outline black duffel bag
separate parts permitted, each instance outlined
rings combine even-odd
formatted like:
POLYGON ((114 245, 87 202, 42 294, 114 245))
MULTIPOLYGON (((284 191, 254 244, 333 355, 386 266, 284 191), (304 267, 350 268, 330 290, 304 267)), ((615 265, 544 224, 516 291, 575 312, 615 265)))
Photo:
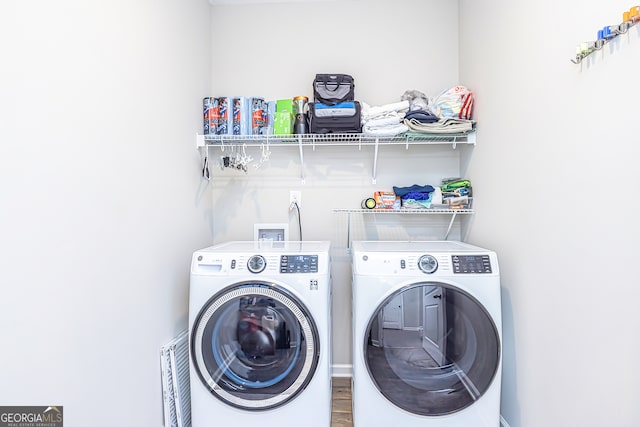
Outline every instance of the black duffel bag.
POLYGON ((353 101, 332 105, 312 102, 308 104, 309 132, 317 134, 338 133, 357 133, 361 132, 361 107, 359 101, 353 101))
POLYGON ((317 102, 328 105, 334 105, 343 102, 350 101, 354 101, 354 90, 355 86, 353 77, 346 74, 316 74, 313 84, 314 101, 317 102))

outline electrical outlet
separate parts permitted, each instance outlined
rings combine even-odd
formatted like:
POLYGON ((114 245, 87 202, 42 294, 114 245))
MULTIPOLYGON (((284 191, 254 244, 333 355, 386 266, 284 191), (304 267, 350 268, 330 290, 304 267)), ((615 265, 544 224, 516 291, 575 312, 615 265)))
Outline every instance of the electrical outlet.
POLYGON ((294 203, 296 203, 299 209, 300 207, 301 209, 301 192, 299 191, 290 191, 290 205, 289 203, 290 208, 292 208, 294 203))

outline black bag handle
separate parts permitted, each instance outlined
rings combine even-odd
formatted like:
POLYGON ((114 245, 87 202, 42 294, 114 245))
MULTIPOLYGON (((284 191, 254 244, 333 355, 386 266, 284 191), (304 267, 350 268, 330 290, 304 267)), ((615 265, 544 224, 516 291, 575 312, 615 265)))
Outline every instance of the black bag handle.
POLYGON ((341 85, 347 80, 347 83, 351 83, 352 79, 347 76, 348 75, 342 74, 323 74, 316 76, 316 80, 320 80, 326 90, 330 92, 334 92, 338 90, 341 85), (335 89, 330 89, 326 84, 336 85, 335 89), (332 79, 331 76, 336 76, 336 79, 332 79))
POLYGON ((330 105, 334 105, 345 100, 353 98, 353 94, 354 84, 353 77, 347 74, 316 74, 314 82, 314 99, 321 101, 326 104, 330 105), (348 95, 337 96, 346 85, 348 88, 348 95))

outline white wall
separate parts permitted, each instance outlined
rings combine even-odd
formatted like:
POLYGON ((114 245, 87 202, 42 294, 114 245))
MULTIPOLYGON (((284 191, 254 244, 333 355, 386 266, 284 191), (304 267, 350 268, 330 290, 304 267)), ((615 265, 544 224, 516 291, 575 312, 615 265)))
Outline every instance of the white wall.
POLYGON ((477 201, 470 241, 496 249, 500 256, 503 288, 504 334, 503 416, 512 427, 601 426, 631 427, 640 425, 637 385, 640 381, 636 358, 640 350, 638 298, 637 245, 640 235, 637 218, 638 199, 633 198, 640 147, 635 129, 639 114, 635 84, 640 63, 640 29, 636 27, 579 66, 571 63, 577 43, 594 40, 600 27, 619 23, 631 4, 620 0, 608 2, 578 1, 559 2, 547 0, 538 3, 488 0, 481 2, 460 0, 460 76, 477 94, 478 144, 469 170, 477 201))
POLYGON ((356 99, 375 105, 397 101, 406 89, 417 89, 429 94, 434 94, 447 87, 458 83, 457 76, 458 63, 457 2, 438 0, 402 0, 391 2, 380 0, 342 0, 338 2, 310 0, 302 3, 277 3, 213 7, 213 88, 216 96, 262 96, 268 99, 290 98, 297 95, 305 95, 312 98, 312 82, 316 73, 348 73, 354 75, 356 99), (431 37, 438 41, 427 46, 419 42, 431 37), (430 51, 429 59, 425 59, 424 51, 430 51), (334 11, 339 4, 339 12, 334 11))
POLYGON ((181 1, 175 0, 90 2, 77 0, 41 1, 3 2, 0 8, 0 39, 2 43, 2 66, 0 70, 0 279, 1 405, 64 405, 65 426, 162 426, 159 348, 187 325, 188 272, 191 252, 211 242, 210 222, 211 195, 201 188, 199 157, 195 148, 195 135, 201 127, 201 97, 210 90, 210 7, 206 0, 181 1))
MULTIPOLYGON (((347 40, 363 34, 371 43, 354 42, 328 56, 318 54, 318 16, 326 16, 319 4, 213 8, 213 24, 260 22, 281 41, 285 54, 258 53, 259 62, 236 53, 237 69, 214 54, 214 71, 209 70, 211 46, 209 6, 205 2, 153 1, 94 3, 65 0, 3 3, 0 10, 3 65, 0 69, 0 198, 0 339, 5 345, 0 361, 0 404, 63 404, 68 426, 121 424, 124 415, 130 425, 161 425, 161 407, 158 347, 185 326, 189 253, 210 243, 210 195, 214 197, 213 241, 250 238, 253 222, 290 222, 294 236, 295 219, 286 210, 289 189, 303 189, 303 231, 310 240, 329 237, 343 247, 344 219, 329 212, 334 207, 353 207, 371 191, 399 183, 398 178, 434 180, 437 172, 412 170, 432 158, 393 152, 381 162, 377 186, 370 183, 371 153, 332 149, 307 155, 307 184, 300 185, 297 152, 278 154, 254 175, 217 175, 207 189, 196 175, 200 163, 191 136, 200 129, 200 98, 205 94, 262 95, 269 98, 307 94, 314 72, 347 72, 356 76, 356 97, 376 105, 395 100, 407 88, 431 93, 460 82, 475 91, 479 133, 469 173, 477 197, 470 241, 498 250, 503 278, 505 341, 503 415, 512 427, 640 425, 635 386, 640 380, 635 358, 638 351, 637 277, 633 269, 640 233, 635 216, 636 199, 616 197, 633 195, 634 165, 640 149, 633 131, 638 112, 634 99, 640 30, 635 28, 580 67, 569 62, 577 42, 593 39, 598 28, 618 22, 628 2, 543 2, 460 1, 460 25, 457 2, 404 1, 388 6, 367 1, 367 18, 355 4, 344 2, 349 13, 347 40), (416 55, 407 39, 416 33, 435 41, 416 55), (263 65, 264 78, 249 78, 254 65, 263 65), (290 36, 305 48, 294 52, 290 36), (409 160, 404 172, 396 166, 409 160)), ((341 247, 335 251, 336 312, 345 313, 350 303, 348 257, 341 247)), ((348 315, 336 315, 336 363, 348 363, 350 352, 348 315)), ((436 149, 436 165, 455 170, 451 153, 436 149)), ((384 236, 404 238, 401 226, 377 228, 384 236)), ((257 39, 247 33, 241 46, 257 39)), ((361 224, 361 235, 376 231, 361 224)))
MULTIPOLYGON (((262 96, 268 99, 290 98, 297 95, 305 95, 312 99, 312 82, 316 73, 348 73, 354 76, 356 99, 371 105, 380 105, 399 101, 406 89, 417 89, 431 96, 458 83, 458 13, 457 2, 438 0, 399 0, 391 4, 377 0, 365 1, 340 1, 340 13, 331 11, 336 2, 213 7, 213 49, 212 96, 262 96), (437 41, 425 46, 421 41, 435 35, 437 41), (233 35, 232 41, 221 45, 215 41, 228 40, 233 35)), ((272 148, 270 161, 257 170, 250 163, 248 173, 230 170, 222 171, 215 165, 223 153, 217 148, 209 148, 212 159, 214 210, 214 238, 216 242, 253 239, 253 223, 290 223, 290 239, 297 240, 299 236, 296 214, 288 211, 290 190, 300 190, 302 195, 301 215, 304 240, 332 240, 334 298, 333 315, 334 362, 337 374, 348 372, 351 361, 351 260, 346 248, 346 216, 332 213, 333 208, 357 208, 363 198, 371 197, 376 190, 392 190, 393 186, 438 184, 442 178, 458 174, 460 170, 459 152, 447 147, 380 148, 376 184, 372 183, 374 149, 366 147, 361 150, 355 147, 320 147, 304 150, 304 184, 302 184, 300 159, 296 148, 272 148)), ((354 239, 379 239, 440 238, 445 235, 448 218, 414 218, 370 217, 363 219, 356 216, 352 220, 354 239)), ((257 161, 260 157, 260 150, 247 150, 257 161)))

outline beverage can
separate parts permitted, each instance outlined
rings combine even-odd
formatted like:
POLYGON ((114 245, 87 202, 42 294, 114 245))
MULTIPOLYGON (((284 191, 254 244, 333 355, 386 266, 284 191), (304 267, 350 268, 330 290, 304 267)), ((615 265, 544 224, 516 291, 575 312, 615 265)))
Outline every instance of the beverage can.
POLYGON ((204 97, 203 100, 203 135, 215 134, 215 130, 216 126, 214 120, 214 115, 213 106, 214 102, 212 97, 204 97))
POLYGON ((243 118, 242 99, 237 97, 233 99, 233 103, 232 117, 233 115, 232 124, 232 135, 241 135, 241 130, 242 126, 241 126, 243 118))
POLYGON ((232 117, 229 109, 230 107, 230 101, 228 97, 218 97, 217 99, 219 112, 216 127, 216 134, 223 135, 230 134, 231 129, 229 125, 231 121, 232 117))
POLYGON ((263 134, 265 129, 266 105, 264 98, 255 97, 251 99, 251 133, 255 135, 263 134))

